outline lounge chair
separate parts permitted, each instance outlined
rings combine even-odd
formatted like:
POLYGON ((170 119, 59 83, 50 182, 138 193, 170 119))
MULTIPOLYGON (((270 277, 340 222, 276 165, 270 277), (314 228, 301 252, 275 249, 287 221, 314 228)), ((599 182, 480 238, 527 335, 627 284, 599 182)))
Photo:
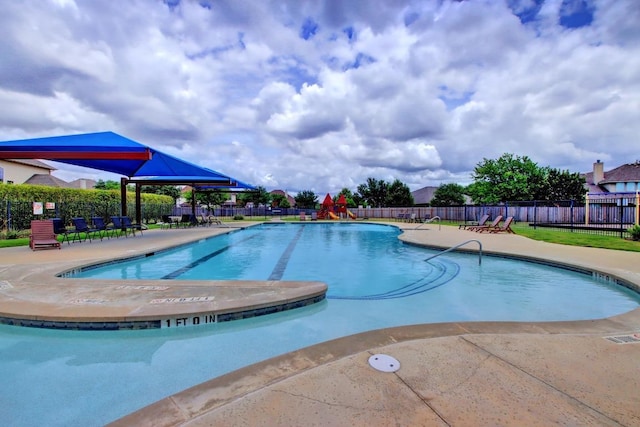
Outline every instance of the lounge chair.
POLYGON ((459 224, 459 229, 467 229, 465 228, 476 226, 474 227, 480 226, 484 226, 488 220, 489 219, 489 215, 488 214, 484 214, 480 219, 479 221, 475 222, 466 222, 462 224, 459 224))
POLYGON ((111 220, 113 224, 114 236, 115 234, 116 238, 120 237, 123 233, 126 238, 130 232, 133 232, 124 225, 120 216, 111 216, 111 220))
POLYGON ((63 222, 61 218, 54 218, 50 220, 53 222, 54 232, 57 235, 62 235, 62 244, 66 240, 69 245, 69 232, 63 222))
POLYGON ((484 225, 472 226, 465 228, 468 230, 472 231, 481 232, 484 230, 497 227, 500 222, 502 221, 503 217, 502 215, 498 215, 492 222, 492 223, 488 225, 484 225))
POLYGON ((172 228, 175 223, 176 229, 178 226, 178 224, 172 219, 170 215, 162 215, 162 219, 161 228, 172 228))
POLYGON ((223 225, 223 223, 217 216, 213 215, 209 215, 208 220, 210 224, 221 225, 223 225))
POLYGON ((122 224, 126 229, 130 231, 133 236, 135 236, 136 231, 139 231, 141 236, 143 233, 144 226, 142 224, 132 223, 132 221, 128 216, 124 216, 122 217, 121 218, 122 224))
POLYGON ((193 226, 197 225, 197 221, 195 217, 191 214, 182 214, 181 221, 180 219, 179 225, 183 225, 184 227, 193 226))
POLYGON ((312 212, 311 217, 311 221, 317 221, 318 217, 318 216, 317 212, 312 212))
POLYGON ((74 229, 73 234, 71 240, 74 241, 79 240, 77 241, 81 242, 88 239, 91 243, 91 235, 96 233, 98 230, 90 227, 84 218, 80 217, 71 218, 74 225, 74 229), (83 238, 83 234, 80 233, 84 233, 84 240, 83 238))
POLYGON ((54 230, 53 221, 47 220, 33 220, 31 223, 31 231, 29 245, 32 250, 57 248, 61 250, 61 244, 57 239, 54 230))
POLYGON ((306 213, 303 211, 301 211, 300 214, 300 221, 306 221, 306 213))
POLYGON ((98 234, 102 240, 105 236, 109 238, 111 237, 109 234, 110 230, 113 234, 113 228, 108 226, 105 222, 103 218, 98 216, 99 217, 92 217, 92 223, 96 234, 98 234))
POLYGON ((198 219, 198 225, 203 226, 210 226, 209 218, 203 214, 200 214, 199 218, 198 219))
POLYGON ((490 228, 486 230, 487 232, 492 233, 496 233, 503 232, 515 234, 515 232, 511 229, 511 225, 515 218, 511 216, 506 218, 503 224, 494 228, 490 228))

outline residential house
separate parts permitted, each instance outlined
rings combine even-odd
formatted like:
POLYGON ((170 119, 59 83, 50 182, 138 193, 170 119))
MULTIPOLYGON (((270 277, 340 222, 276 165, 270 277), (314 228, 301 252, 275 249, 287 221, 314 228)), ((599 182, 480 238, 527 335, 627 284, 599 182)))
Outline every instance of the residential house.
POLYGON ((593 165, 593 171, 583 174, 585 178, 587 190, 589 194, 600 193, 614 193, 629 192, 634 193, 640 191, 640 161, 637 160, 633 163, 624 164, 616 168, 606 172, 604 170, 604 163, 598 160, 593 165))
MULTIPOLYGON (((413 197, 414 201, 414 206, 429 206, 430 203, 439 187, 431 186, 427 186, 420 189, 416 190, 411 193, 413 197)), ((470 197, 466 195, 463 195, 465 204, 472 204, 472 201, 470 197)))
POLYGON ((438 188, 434 186, 427 186, 420 189, 416 190, 411 193, 413 197, 415 206, 428 206, 434 196, 435 192, 438 188))
POLYGON ((269 193, 272 195, 280 195, 285 197, 289 203, 291 207, 295 207, 296 203, 294 198, 287 193, 286 191, 280 190, 274 190, 269 193))
POLYGON ((52 171, 56 169, 55 168, 39 160, 31 159, 10 159, 5 160, 0 160, 0 182, 5 183, 10 183, 21 184, 26 183, 35 175, 43 175, 50 176, 52 171))

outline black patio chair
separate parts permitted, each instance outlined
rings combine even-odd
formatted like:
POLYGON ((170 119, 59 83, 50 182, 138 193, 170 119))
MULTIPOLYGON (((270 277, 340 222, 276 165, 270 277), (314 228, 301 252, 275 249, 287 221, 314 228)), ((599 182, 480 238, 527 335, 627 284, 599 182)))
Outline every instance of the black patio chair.
POLYGON ((76 217, 71 219, 74 225, 73 235, 71 240, 74 241, 78 240, 79 242, 83 242, 83 234, 84 236, 84 242, 88 239, 91 243, 91 235, 95 233, 97 230, 89 226, 85 219, 81 217, 76 217))
POLYGON ((61 218, 52 218, 52 220, 54 228, 54 234, 58 235, 62 235, 62 244, 66 240, 68 244, 70 244, 69 239, 69 232, 65 225, 64 224, 61 218))
POLYGON ((130 231, 133 236, 135 236, 136 231, 139 231, 141 236, 142 234, 143 228, 144 226, 142 224, 132 223, 132 221, 128 216, 125 216, 121 217, 122 224, 125 228, 126 229, 130 231))
POLYGON ((102 240, 105 236, 109 238, 111 237, 109 233, 113 234, 113 227, 108 226, 105 222, 103 217, 92 217, 92 222, 93 226, 96 231, 96 234, 98 234, 102 240))
POLYGON ((130 229, 125 226, 122 221, 122 217, 118 216, 111 216, 111 220, 113 224, 114 235, 118 238, 122 235, 123 235, 128 238, 128 234, 133 232, 134 231, 130 229))

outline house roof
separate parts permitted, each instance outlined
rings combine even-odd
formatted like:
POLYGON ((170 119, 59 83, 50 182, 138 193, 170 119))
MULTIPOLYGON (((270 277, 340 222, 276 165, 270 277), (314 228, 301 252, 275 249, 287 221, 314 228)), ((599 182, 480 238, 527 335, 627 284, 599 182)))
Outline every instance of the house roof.
POLYGON ((285 191, 277 189, 270 192, 271 195, 276 194, 284 196, 292 207, 296 205, 295 199, 291 196, 286 193, 285 191))
POLYGON ((581 175, 584 176, 586 182, 585 187, 589 193, 599 193, 607 190, 601 185, 608 184, 612 184, 620 182, 640 182, 640 161, 635 162, 622 165, 609 171, 603 172, 604 179, 596 183, 593 180, 593 172, 589 172, 581 175))
POLYGON ((4 159, 5 161, 22 164, 26 165, 40 168, 52 171, 57 169, 39 160, 35 159, 4 159))
POLYGON ((48 174, 33 174, 28 180, 24 182, 24 184, 33 185, 38 185, 55 187, 62 188, 70 188, 69 183, 52 175, 48 174))
POLYGON ((433 199, 435 191, 439 188, 438 187, 432 186, 427 186, 420 189, 411 192, 414 200, 414 204, 418 205, 423 204, 428 204, 433 199))
POLYGON ((640 181, 640 161, 635 161, 637 162, 622 165, 616 168, 604 173, 604 180, 603 180, 597 184, 600 184, 623 182, 635 182, 640 181))
POLYGON ((91 189, 95 188, 96 182, 96 181, 92 179, 80 178, 82 179, 77 179, 68 183, 69 188, 87 189, 91 189))

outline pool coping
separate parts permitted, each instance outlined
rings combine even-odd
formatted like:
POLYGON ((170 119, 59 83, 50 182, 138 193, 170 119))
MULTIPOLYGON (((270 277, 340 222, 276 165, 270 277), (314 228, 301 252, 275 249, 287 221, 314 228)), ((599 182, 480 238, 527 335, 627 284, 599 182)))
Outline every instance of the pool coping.
POLYGON ((229 227, 195 227, 190 229, 148 230, 142 236, 66 244, 61 250, 33 251, 25 247, 2 249, 0 292, 0 324, 29 327, 82 330, 106 330, 204 326, 209 324, 246 318, 302 307, 320 302, 326 298, 327 284, 318 281, 144 280, 74 279, 66 277, 66 273, 93 265, 146 256, 193 242, 257 225, 263 222, 245 222, 229 227))

